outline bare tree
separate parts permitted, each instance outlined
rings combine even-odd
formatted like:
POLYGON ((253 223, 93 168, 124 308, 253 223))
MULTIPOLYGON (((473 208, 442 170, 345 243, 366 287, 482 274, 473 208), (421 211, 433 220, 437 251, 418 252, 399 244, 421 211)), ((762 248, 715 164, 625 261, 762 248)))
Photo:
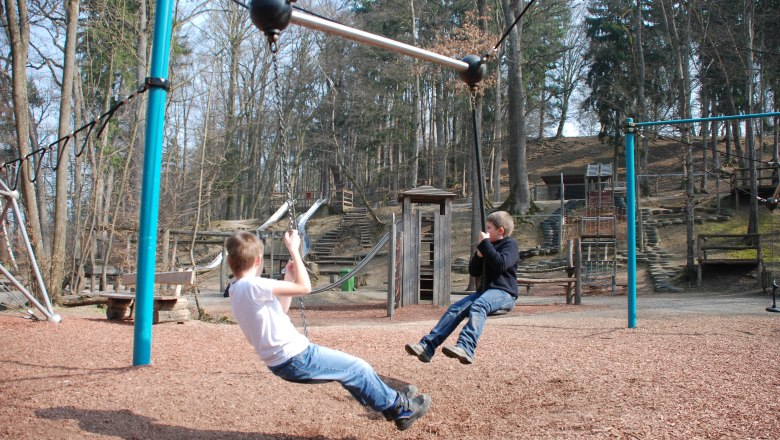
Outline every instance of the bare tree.
POLYGON ((26 0, 4 0, 8 26, 7 31, 11 43, 12 73, 12 98, 14 105, 14 111, 17 144, 19 155, 22 159, 18 164, 18 181, 21 186, 24 206, 27 212, 26 218, 28 222, 29 234, 35 255, 42 258, 45 254, 42 238, 39 212, 35 188, 30 179, 32 171, 30 161, 26 160, 31 152, 30 140, 29 99, 27 90, 28 80, 26 71, 28 59, 30 39, 30 21, 29 12, 26 0))
MULTIPOLYGON (((56 182, 54 224, 54 235, 52 245, 52 261, 50 274, 49 291, 53 301, 57 302, 60 294, 64 270, 67 227, 67 213, 69 166, 69 156, 70 148, 74 142, 64 141, 58 148, 56 159, 59 165, 56 172, 56 182)), ((79 0, 68 0, 66 4, 66 37, 64 55, 60 103, 60 110, 58 134, 60 139, 68 135, 71 130, 71 122, 73 93, 79 8, 79 0)))
MULTIPOLYGON (((508 156, 510 193, 508 198, 500 208, 516 214, 525 214, 530 207, 530 200, 526 152, 526 133, 525 92, 523 86, 522 53, 521 49, 523 24, 524 19, 521 19, 515 27, 511 29, 507 40, 509 48, 506 52, 508 71, 507 80, 508 94, 508 104, 507 111, 509 136, 508 134, 509 152, 508 156)), ((502 0, 502 7, 506 21, 510 23, 514 22, 519 11, 511 6, 509 0, 502 0)), ((526 4, 522 0, 521 5, 526 4)))
POLYGON ((564 127, 568 119, 568 112, 572 96, 580 83, 584 77, 584 72, 587 65, 587 59, 584 54, 587 48, 587 39, 585 38, 583 25, 579 23, 571 28, 564 41, 564 51, 559 63, 558 68, 559 73, 556 78, 560 89, 560 116, 555 136, 555 138, 560 138, 563 134, 564 127))

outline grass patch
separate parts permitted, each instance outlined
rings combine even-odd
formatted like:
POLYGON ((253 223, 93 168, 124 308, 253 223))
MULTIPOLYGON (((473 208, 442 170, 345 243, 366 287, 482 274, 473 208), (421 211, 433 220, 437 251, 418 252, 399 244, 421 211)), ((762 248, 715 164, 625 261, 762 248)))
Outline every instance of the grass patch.
MULTIPOLYGON (((765 265, 772 265, 780 262, 780 210, 772 212, 765 208, 759 206, 758 230, 761 235, 763 260, 765 265)), ((746 234, 749 217, 749 213, 747 209, 736 211, 729 221, 721 222, 709 222, 696 226, 696 234, 746 234)), ((733 250, 722 252, 731 259, 751 259, 756 257, 756 250, 733 250)))

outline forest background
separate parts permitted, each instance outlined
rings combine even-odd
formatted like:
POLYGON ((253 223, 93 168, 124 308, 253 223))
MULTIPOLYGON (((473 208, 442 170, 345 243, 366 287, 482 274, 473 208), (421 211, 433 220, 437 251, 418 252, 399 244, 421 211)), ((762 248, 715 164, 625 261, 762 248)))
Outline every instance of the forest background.
MULTIPOLYGON (((622 163, 623 122, 627 116, 642 121, 779 111, 780 37, 773 29, 780 20, 780 1, 719 0, 705 1, 537 1, 488 60, 488 76, 473 99, 456 72, 295 26, 283 31, 275 70, 266 37, 251 24, 246 7, 232 0, 180 1, 175 3, 161 181, 159 228, 207 229, 217 220, 265 218, 280 205, 289 182, 294 194, 332 195, 335 190, 348 188, 373 205, 395 200, 398 192, 425 183, 470 197, 474 187, 472 105, 480 119, 483 166, 487 196, 516 215, 526 214, 531 207, 527 158, 528 139, 563 136, 566 126, 613 144, 615 162, 622 163), (501 167, 506 164, 509 191, 501 191, 501 167)), ((147 96, 137 90, 148 75, 154 5, 152 0, 3 0, 0 4, 0 156, 3 182, 21 193, 29 233, 50 293, 56 302, 64 289, 78 291, 83 281, 83 267, 99 239, 107 262, 137 235, 147 96)), ((301 1, 294 5, 354 27, 460 59, 467 54, 487 54, 529 2, 502 0, 416 2, 412 0, 340 1, 301 1)), ((704 168, 717 169, 725 163, 755 167, 753 136, 774 132, 774 160, 778 160, 776 119, 750 123, 704 124, 662 133, 705 147, 704 168), (726 142, 726 156, 716 154, 718 142, 726 142)), ((646 165, 647 143, 638 154, 638 172, 646 165)))

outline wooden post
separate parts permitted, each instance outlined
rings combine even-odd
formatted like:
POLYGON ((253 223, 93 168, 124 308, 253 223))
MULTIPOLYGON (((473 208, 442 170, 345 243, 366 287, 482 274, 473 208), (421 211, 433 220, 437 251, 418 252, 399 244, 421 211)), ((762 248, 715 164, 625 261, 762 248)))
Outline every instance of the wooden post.
POLYGON ((700 234, 697 238, 697 258, 698 262, 697 267, 697 287, 701 287, 702 283, 702 237, 700 234))
POLYGON ((558 252, 561 252, 563 249, 563 245, 565 221, 565 193, 564 178, 563 173, 560 173, 560 189, 561 199, 560 206, 561 212, 559 222, 559 235, 558 252))
POLYGON ((720 185, 720 173, 721 172, 717 171, 716 180, 715 178, 716 194, 716 215, 720 216, 721 212, 721 206, 719 193, 720 185))
POLYGON ((433 265, 434 269, 433 278, 433 305, 447 307, 450 305, 451 271, 451 199, 447 198, 440 203, 439 209, 434 215, 434 240, 433 265))
MULTIPOLYGON (((575 273, 573 255, 573 240, 569 239, 567 242, 567 276, 570 277, 577 275, 575 273)), ((571 285, 569 284, 566 290, 566 304, 572 304, 572 299, 573 293, 571 290, 571 285)))
POLYGON ((389 251, 390 261, 388 267, 388 279, 387 302, 387 315, 392 320, 394 316, 394 304, 396 285, 395 287, 396 273, 396 235, 395 214, 393 212, 390 223, 388 226, 389 240, 389 251))
POLYGON ((576 280, 575 285, 575 296, 574 305, 581 305, 582 281, 582 257, 581 242, 579 238, 574 238, 574 252, 575 254, 574 259, 576 280))
MULTIPOLYGON (((417 297, 417 292, 419 287, 417 270, 412 266, 416 266, 419 257, 414 258, 414 243, 419 242, 419 236, 415 234, 419 229, 413 220, 412 205, 409 197, 403 197, 403 221, 401 275, 401 289, 402 293, 400 306, 404 306, 418 303, 412 299, 417 297)), ((416 215, 413 219, 416 220, 416 215)))
POLYGON ((269 278, 273 278, 274 274, 274 263, 275 241, 276 243, 275 236, 275 231, 269 235, 270 241, 270 255, 268 267, 268 274, 269 278))
POLYGON ((175 270, 176 256, 177 255, 178 237, 174 239, 173 250, 172 248, 171 258, 170 262, 169 267, 165 267, 164 270, 168 270, 171 271, 175 270))
POLYGON ((757 257, 759 268, 759 273, 763 272, 764 268, 763 259, 762 245, 761 238, 761 234, 756 234, 757 244, 757 257))
MULTIPOLYGON (((226 245, 226 238, 223 238, 223 247, 221 251, 223 256, 223 257, 220 263, 220 292, 224 293, 225 287, 225 267, 227 258, 226 245)), ((262 267, 261 270, 262 273, 262 267)))
POLYGON ((169 269, 168 260, 170 233, 170 229, 165 229, 162 239, 162 250, 161 254, 162 258, 161 264, 164 271, 169 269))

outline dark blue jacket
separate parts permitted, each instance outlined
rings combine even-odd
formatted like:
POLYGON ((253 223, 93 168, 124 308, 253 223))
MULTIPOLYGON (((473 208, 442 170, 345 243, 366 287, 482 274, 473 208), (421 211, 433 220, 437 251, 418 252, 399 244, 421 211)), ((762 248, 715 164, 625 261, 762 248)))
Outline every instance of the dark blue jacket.
POLYGON ((519 245, 512 237, 507 237, 492 243, 485 238, 477 247, 484 257, 480 257, 475 253, 469 264, 469 272, 472 277, 481 277, 484 263, 486 273, 482 280, 482 290, 499 289, 508 293, 516 299, 518 295, 516 268, 519 260, 519 245))

